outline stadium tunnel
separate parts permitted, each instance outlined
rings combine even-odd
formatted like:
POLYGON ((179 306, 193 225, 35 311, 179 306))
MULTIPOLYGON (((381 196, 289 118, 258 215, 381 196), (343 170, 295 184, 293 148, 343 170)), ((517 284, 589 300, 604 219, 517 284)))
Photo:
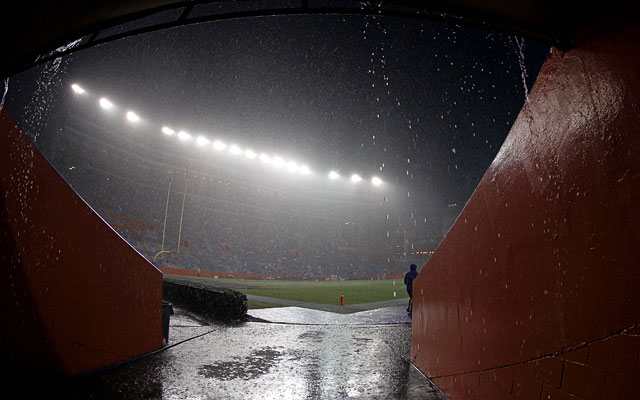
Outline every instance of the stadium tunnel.
MULTIPOLYGON (((537 38, 555 46, 501 149, 455 223, 416 281, 411 361, 453 399, 563 399, 640 398, 640 269, 640 229, 636 223, 640 218, 640 144, 637 109, 640 99, 640 30, 634 18, 638 10, 619 1, 600 3, 532 1, 388 1, 375 11, 341 7, 313 8, 304 0, 299 7, 271 8, 191 19, 188 12, 202 2, 145 1, 21 2, 5 15, 3 50, 0 54, 3 78, 48 60, 100 43, 96 31, 170 9, 182 10, 177 20, 100 40, 112 40, 150 30, 210 20, 284 14, 368 13, 447 20, 537 38), (84 35, 88 40, 73 48, 48 53, 84 35)), ((72 376, 133 358, 161 347, 162 274, 127 244, 69 188, 17 126, 5 109, 1 112, 0 158, 2 202, 0 213, 3 280, 0 300, 5 312, 0 347, 4 358, 72 376)))

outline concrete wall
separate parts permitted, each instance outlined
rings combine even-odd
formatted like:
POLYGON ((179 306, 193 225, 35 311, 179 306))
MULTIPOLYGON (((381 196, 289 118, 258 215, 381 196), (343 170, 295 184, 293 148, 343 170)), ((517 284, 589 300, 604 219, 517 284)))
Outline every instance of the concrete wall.
POLYGON ((73 191, 20 130, 6 110, 0 112, 0 306, 2 322, 0 332, 0 356, 5 362, 67 375, 79 374, 124 361, 159 348, 162 344, 162 274, 130 246, 114 231, 73 191))
POLYGON ((554 51, 541 70, 530 96, 500 151, 451 230, 413 285, 415 298, 413 326, 412 362, 454 399, 640 399, 640 289, 640 29, 622 28, 566 53, 554 51))

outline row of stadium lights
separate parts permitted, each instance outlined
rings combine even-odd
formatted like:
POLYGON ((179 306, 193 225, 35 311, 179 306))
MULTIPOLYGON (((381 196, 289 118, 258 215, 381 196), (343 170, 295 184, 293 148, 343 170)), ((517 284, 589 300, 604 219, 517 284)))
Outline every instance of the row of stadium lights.
MULTIPOLYGON (((236 145, 229 146, 220 140, 216 140, 212 142, 205 136, 198 136, 195 140, 197 144, 202 147, 212 144, 213 149, 221 152, 227 150, 234 155, 243 155, 248 159, 258 159, 264 163, 271 165, 277 169, 283 168, 293 173, 299 173, 303 175, 311 175, 311 170, 305 165, 299 165, 294 161, 286 161, 280 157, 276 156, 270 156, 264 153, 258 154, 250 149, 242 149, 236 145)), ((186 142, 192 139, 192 135, 185 131, 176 131, 164 125, 161 130, 166 136, 177 136, 179 140, 186 142)), ((106 98, 103 97, 99 99, 99 104, 103 109, 108 110, 113 108, 115 105, 106 98)), ((127 111, 126 116, 127 120, 132 123, 140 122, 140 118, 134 111, 127 111)), ((87 92, 80 85, 73 83, 70 88, 77 94, 84 94, 87 92)), ((370 179, 373 185, 378 187, 382 186, 383 182, 379 177, 374 176, 370 179)), ((330 171, 328 174, 329 179, 334 180, 340 179, 341 175, 335 171, 330 171)), ((357 174, 352 174, 350 178, 350 182, 357 183, 361 182, 363 178, 357 174)))

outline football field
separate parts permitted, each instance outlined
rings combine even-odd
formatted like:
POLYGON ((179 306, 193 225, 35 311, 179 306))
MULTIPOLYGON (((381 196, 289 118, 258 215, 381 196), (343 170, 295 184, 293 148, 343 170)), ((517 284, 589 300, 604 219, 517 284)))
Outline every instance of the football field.
MULTIPOLYGON (((378 302, 399 299, 408 298, 404 283, 400 280, 365 280, 343 281, 296 281, 274 280, 252 280, 201 278, 177 276, 169 276, 164 278, 179 281, 188 281, 212 288, 221 287, 234 289, 245 294, 280 299, 299 301, 317 304, 340 305, 341 296, 344 296, 344 304, 348 305, 378 302)), ((249 308, 260 308, 275 305, 254 301, 249 301, 249 308)))

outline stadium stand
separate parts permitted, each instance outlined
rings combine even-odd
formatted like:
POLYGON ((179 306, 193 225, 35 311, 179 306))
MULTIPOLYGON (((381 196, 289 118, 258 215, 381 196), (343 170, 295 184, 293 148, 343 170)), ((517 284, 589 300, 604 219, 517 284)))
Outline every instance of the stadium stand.
POLYGON ((70 105, 65 127, 50 150, 43 151, 76 192, 124 238, 143 255, 159 267, 283 276, 338 277, 347 278, 398 275, 406 268, 406 264, 397 265, 390 233, 396 228, 384 197, 374 189, 348 190, 315 185, 299 177, 291 180, 265 177, 269 172, 226 158, 188 146, 156 132, 135 130, 98 114, 87 105, 74 104, 70 105), (164 233, 164 250, 177 251, 180 236, 180 252, 156 255, 162 247, 164 233))

